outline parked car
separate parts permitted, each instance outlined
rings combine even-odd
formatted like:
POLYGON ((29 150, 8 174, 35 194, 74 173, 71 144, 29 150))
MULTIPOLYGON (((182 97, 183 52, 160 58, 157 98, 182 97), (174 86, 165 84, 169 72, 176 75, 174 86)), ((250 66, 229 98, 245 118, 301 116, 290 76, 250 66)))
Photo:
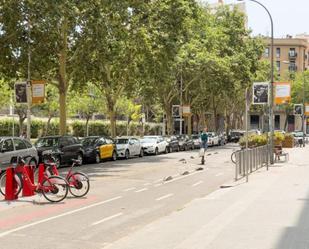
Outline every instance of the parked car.
POLYGON ((115 161, 117 159, 117 155, 116 146, 114 140, 108 137, 102 136, 90 136, 83 139, 82 140, 82 145, 85 152, 84 155, 84 159, 88 161, 96 162, 97 163, 101 162, 101 160, 106 159, 111 159, 115 161))
POLYGON ((244 134, 245 132, 241 130, 231 130, 228 136, 228 142, 232 142, 236 143, 239 142, 240 139, 243 135, 244 137, 244 134))
POLYGON ((70 136, 45 136, 47 137, 42 137, 37 140, 35 144, 36 150, 37 148, 39 158, 39 162, 42 162, 44 153, 48 153, 51 152, 55 154, 56 164, 59 166, 73 163, 72 162, 72 159, 78 159, 82 165, 83 161, 84 151, 82 144, 76 137, 70 136))
POLYGON ((185 151, 187 150, 194 149, 194 144, 192 139, 187 135, 178 135, 177 138, 179 142, 180 151, 181 150, 185 151))
POLYGON ((208 132, 208 146, 215 146, 219 145, 219 136, 214 132, 208 132))
POLYGON ((141 140, 142 145, 143 149, 146 154, 154 154, 156 155, 163 152, 166 153, 168 153, 168 144, 164 139, 162 136, 144 136, 141 140))
POLYGON ((179 146, 179 142, 176 136, 164 136, 165 141, 168 143, 168 152, 170 153, 174 151, 178 151, 180 150, 179 146))
POLYGON ((16 137, 0 137, 0 169, 4 169, 10 165, 12 157, 23 156, 30 156, 32 157, 29 162, 29 164, 33 165, 37 165, 38 161, 39 161, 38 154, 38 153, 35 147, 27 140, 22 138, 16 137))
POLYGON ((196 134, 195 134, 191 136, 191 138, 193 141, 194 147, 195 149, 199 149, 201 146, 201 140, 200 135, 196 134))
POLYGON ((120 137, 115 140, 117 151, 117 157, 128 159, 132 156, 138 156, 143 157, 144 152, 142 146, 142 145, 139 139, 132 137, 120 137))
POLYGON ((226 144, 226 137, 224 133, 222 133, 218 135, 219 141, 219 145, 222 146, 226 144))

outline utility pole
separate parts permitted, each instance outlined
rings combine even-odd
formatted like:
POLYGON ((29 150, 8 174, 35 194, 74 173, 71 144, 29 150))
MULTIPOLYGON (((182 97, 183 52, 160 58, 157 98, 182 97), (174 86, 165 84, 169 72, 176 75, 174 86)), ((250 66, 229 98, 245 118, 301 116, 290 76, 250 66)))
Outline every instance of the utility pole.
POLYGON ((305 145, 305 138, 306 130, 305 119, 306 121, 305 114, 305 79, 306 81, 305 73, 303 73, 303 94, 302 98, 303 96, 302 102, 303 108, 302 119, 302 123, 303 139, 303 148, 305 145))
POLYGON ((182 115, 182 108, 183 102, 182 104, 183 92, 183 82, 182 71, 182 67, 181 69, 181 73, 180 88, 180 130, 179 134, 182 135, 182 128, 183 130, 182 120, 183 116, 182 115))
POLYGON ((30 16, 28 15, 27 25, 28 33, 28 59, 27 78, 27 137, 30 141, 31 135, 31 31, 30 16))

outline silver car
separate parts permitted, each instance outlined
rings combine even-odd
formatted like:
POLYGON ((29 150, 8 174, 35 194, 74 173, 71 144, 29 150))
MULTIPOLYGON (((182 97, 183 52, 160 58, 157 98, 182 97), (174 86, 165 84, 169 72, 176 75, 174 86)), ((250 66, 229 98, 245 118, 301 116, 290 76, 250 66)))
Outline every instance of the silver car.
POLYGON ((5 169, 10 165, 12 157, 21 156, 30 156, 34 158, 29 163, 33 165, 37 163, 38 161, 38 154, 36 148, 27 140, 22 138, 16 137, 0 137, 0 169, 5 169))

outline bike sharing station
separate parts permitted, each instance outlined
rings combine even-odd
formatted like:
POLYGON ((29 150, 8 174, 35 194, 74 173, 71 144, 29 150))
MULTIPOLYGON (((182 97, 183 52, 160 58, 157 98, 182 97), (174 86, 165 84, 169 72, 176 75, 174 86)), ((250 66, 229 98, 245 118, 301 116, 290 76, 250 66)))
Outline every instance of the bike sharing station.
POLYGON ((25 164, 25 161, 29 157, 18 157, 12 158, 11 166, 7 168, 5 173, 1 177, 1 192, 4 196, 6 201, 12 201, 17 200, 20 193, 21 192, 22 197, 31 197, 41 193, 48 202, 61 202, 66 198, 69 192, 75 197, 83 197, 88 193, 90 188, 89 179, 87 175, 81 172, 73 172, 74 166, 79 164, 78 160, 72 159, 72 164, 68 172, 65 177, 60 176, 52 154, 47 154, 48 160, 45 160, 44 163, 40 163, 37 170, 35 166, 25 164), (37 182, 35 181, 37 177, 37 182))

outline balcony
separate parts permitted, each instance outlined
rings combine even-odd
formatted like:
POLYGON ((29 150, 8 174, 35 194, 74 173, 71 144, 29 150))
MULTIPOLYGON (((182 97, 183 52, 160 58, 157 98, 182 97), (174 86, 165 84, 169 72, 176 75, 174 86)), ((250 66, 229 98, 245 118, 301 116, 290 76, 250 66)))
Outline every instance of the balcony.
POLYGON ((295 59, 297 56, 297 52, 293 51, 289 51, 288 55, 289 53, 289 59, 295 59))
POLYGON ((295 65, 289 65, 289 71, 292 72, 296 72, 297 70, 297 66, 295 65))

